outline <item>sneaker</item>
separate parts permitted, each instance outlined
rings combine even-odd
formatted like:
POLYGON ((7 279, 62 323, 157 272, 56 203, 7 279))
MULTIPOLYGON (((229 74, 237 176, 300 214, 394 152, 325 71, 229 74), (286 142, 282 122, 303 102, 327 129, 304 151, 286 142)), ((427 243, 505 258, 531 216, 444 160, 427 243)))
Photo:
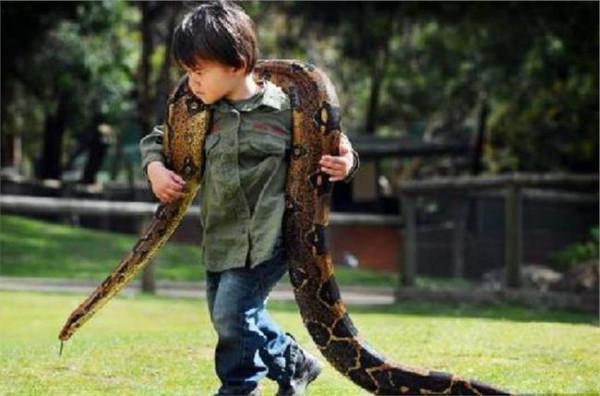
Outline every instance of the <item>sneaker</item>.
POLYGON ((300 396, 304 395, 307 386, 319 376, 323 368, 323 364, 312 355, 301 348, 302 357, 300 358, 301 362, 289 383, 285 384, 279 384, 279 388, 276 396, 300 396))

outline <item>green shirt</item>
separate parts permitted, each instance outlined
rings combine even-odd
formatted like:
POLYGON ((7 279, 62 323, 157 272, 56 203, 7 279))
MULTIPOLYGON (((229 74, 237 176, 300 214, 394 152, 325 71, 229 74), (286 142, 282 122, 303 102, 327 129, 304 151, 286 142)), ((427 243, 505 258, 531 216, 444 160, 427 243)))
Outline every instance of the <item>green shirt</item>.
MULTIPOLYGON (((203 230, 202 246, 203 260, 207 270, 217 272, 246 266, 253 267, 272 257, 274 250, 282 246, 282 223, 285 206, 284 194, 288 158, 285 153, 290 149, 292 116, 289 98, 281 89, 269 81, 264 81, 264 90, 248 99, 237 101, 221 100, 210 107, 214 110, 211 132, 207 135, 204 147, 206 163, 200 191, 201 219, 203 230)), ((162 128, 158 126, 141 140, 142 166, 145 170, 148 163, 157 160, 164 162, 162 154, 162 128)), ((355 152, 355 167, 345 181, 349 181, 358 167, 358 158, 355 152)))

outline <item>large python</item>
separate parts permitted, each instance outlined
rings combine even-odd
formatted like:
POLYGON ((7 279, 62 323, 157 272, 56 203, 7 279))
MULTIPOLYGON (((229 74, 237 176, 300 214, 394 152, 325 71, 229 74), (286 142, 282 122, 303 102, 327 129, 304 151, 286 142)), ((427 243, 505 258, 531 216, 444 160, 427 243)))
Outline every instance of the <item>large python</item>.
MULTIPOLYGON (((336 93, 328 77, 314 65, 290 60, 259 61, 255 70, 255 78, 271 80, 289 95, 293 111, 292 146, 286 184, 286 213, 284 217, 284 237, 289 259, 289 272, 297 303, 305 326, 325 358, 339 371, 361 387, 376 394, 507 394, 494 387, 445 373, 397 364, 377 353, 359 337, 342 301, 334 275, 334 268, 325 244, 325 230, 328 223, 330 198, 332 187, 327 175, 320 170, 319 160, 323 154, 338 155, 338 146, 341 135, 339 106, 336 93)), ((152 222, 132 250, 86 300, 71 315, 58 337, 65 342, 84 323, 142 269, 168 239, 180 222, 199 188, 203 170, 203 143, 211 122, 211 111, 189 89, 184 75, 168 100, 163 146, 167 165, 186 180, 185 197, 175 203, 159 205, 152 222)))

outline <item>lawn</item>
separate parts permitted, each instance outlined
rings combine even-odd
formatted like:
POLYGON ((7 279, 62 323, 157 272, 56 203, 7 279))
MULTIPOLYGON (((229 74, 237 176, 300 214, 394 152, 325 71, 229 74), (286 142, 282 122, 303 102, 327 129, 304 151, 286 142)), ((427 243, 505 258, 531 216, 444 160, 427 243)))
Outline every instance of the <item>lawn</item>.
MULTIPOLYGON (((142 295, 131 297, 117 296, 66 343, 62 357, 58 356, 59 344, 57 335, 68 315, 86 296, 0 291, 0 395, 210 395, 218 386, 213 369, 213 350, 215 339, 204 299, 172 299, 142 295)), ((349 307, 352 317, 363 338, 394 361, 453 373, 491 383, 514 392, 535 394, 548 393, 600 394, 600 333, 594 318, 588 315, 562 312, 544 312, 509 306, 486 308, 418 303, 405 303, 384 308, 349 307)), ((271 301, 271 314, 310 351, 318 353, 302 324, 295 305, 271 301)), ((363 395, 362 391, 327 365, 322 375, 309 389, 308 395, 363 395)), ((275 394, 275 384, 265 379, 262 393, 275 394)))
MULTIPOLYGON (((67 278, 95 280, 101 281, 133 247, 137 240, 137 236, 105 232, 39 221, 12 215, 1 215, 0 220, 0 276, 67 278)), ((169 242, 159 252, 155 258, 155 275, 158 280, 191 281, 202 281, 205 276, 199 246, 169 242)), ((397 281, 397 275, 366 270, 337 267, 336 276, 340 285, 385 286, 395 286, 397 281)))

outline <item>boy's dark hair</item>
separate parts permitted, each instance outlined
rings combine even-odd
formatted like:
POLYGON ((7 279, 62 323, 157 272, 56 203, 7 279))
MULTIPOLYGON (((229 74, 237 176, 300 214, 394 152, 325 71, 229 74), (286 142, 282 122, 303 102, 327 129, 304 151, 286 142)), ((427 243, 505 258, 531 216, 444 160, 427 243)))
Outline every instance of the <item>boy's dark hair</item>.
POLYGON ((245 65, 247 75, 253 71, 258 55, 256 33, 254 23, 241 7, 234 3, 223 1, 217 1, 202 4, 184 16, 182 20, 173 33, 172 51, 174 59, 179 65, 194 69, 198 59, 218 62, 222 64, 239 68, 245 65))

